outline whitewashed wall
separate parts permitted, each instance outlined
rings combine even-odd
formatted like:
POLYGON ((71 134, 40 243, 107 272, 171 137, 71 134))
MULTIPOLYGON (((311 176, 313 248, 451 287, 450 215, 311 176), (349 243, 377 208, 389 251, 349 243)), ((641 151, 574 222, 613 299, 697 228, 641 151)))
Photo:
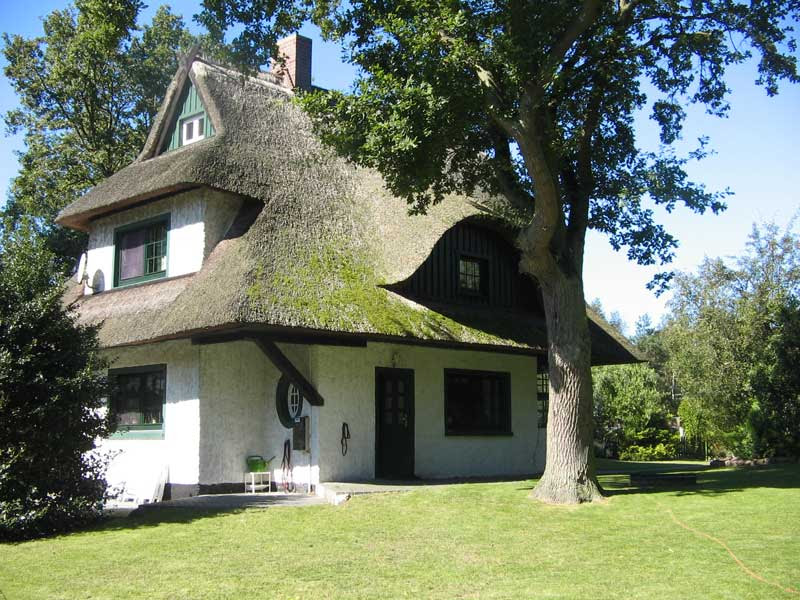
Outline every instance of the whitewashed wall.
POLYGON ((111 486, 126 484, 130 491, 141 497, 149 497, 152 493, 152 488, 164 467, 168 468, 169 483, 178 484, 197 484, 199 469, 200 428, 199 349, 186 340, 150 344, 143 346, 107 350, 105 354, 111 361, 111 368, 134 367, 155 364, 167 364, 166 403, 164 418, 165 427, 163 440, 139 440, 112 438, 101 442, 101 450, 111 452, 115 457, 109 467, 108 480, 111 486))
MULTIPOLYGON (((280 469, 285 439, 291 439, 291 430, 284 428, 278 419, 275 403, 275 395, 280 373, 252 341, 205 345, 201 347, 201 394, 200 427, 202 440, 200 455, 200 483, 204 485, 241 482, 245 469, 245 460, 248 455, 260 455, 267 459, 273 456, 272 469, 277 480, 281 480, 280 469)), ((295 482, 308 482, 310 461, 315 455, 313 448, 316 443, 316 427, 313 421, 317 416, 312 414, 312 453, 292 451, 293 478, 295 482)), ((282 349, 299 370, 308 377, 307 347, 286 345, 282 349)), ((312 465, 312 482, 316 483, 317 469, 312 465)), ((311 414, 309 403, 304 403, 304 415, 311 414)))
MULTIPOLYGON (((292 451, 293 478, 296 483, 345 480, 372 479, 375 467, 375 367, 413 368, 415 381, 415 474, 423 478, 528 474, 544 469, 545 445, 544 430, 537 429, 536 358, 526 356, 372 343, 365 348, 280 344, 281 349, 326 399, 323 407, 304 406, 304 414, 311 417, 311 453, 292 451), (512 436, 444 436, 444 372, 445 368, 503 371, 511 374, 512 436), (346 457, 341 455, 341 423, 348 422, 351 434, 346 457)), ((125 452, 116 462, 115 479, 142 480, 148 472, 155 477, 163 465, 168 465, 170 483, 211 485, 242 482, 246 455, 276 456, 271 466, 277 481, 281 480, 280 466, 284 441, 291 438, 291 430, 282 427, 275 409, 275 395, 280 373, 254 343, 248 341, 194 346, 187 340, 116 350, 114 367, 167 363, 167 403, 164 440, 106 440, 102 447, 125 452)))
POLYGON ((394 367, 414 370, 415 394, 415 474, 425 478, 527 474, 543 470, 545 453, 545 431, 537 428, 538 406, 536 395, 536 359, 528 356, 371 343, 365 348, 347 348, 328 346, 311 347, 310 370, 326 405, 319 409, 320 480, 326 481, 374 478, 375 446, 375 367, 394 367), (511 408, 513 436, 444 436, 444 372, 445 368, 467 369, 511 372, 511 408), (340 455, 341 422, 348 422, 351 434, 348 455, 340 455))
MULTIPOLYGON (((104 291, 113 288, 114 258, 114 230, 120 227, 165 214, 170 214, 170 228, 168 246, 167 276, 172 277, 195 272, 201 269, 204 260, 228 230, 241 204, 241 199, 232 194, 203 188, 176 194, 160 200, 120 212, 96 221, 90 231, 87 256, 87 271, 90 284, 95 291, 104 291)), ((94 291, 87 286, 83 292, 90 295, 94 291)))

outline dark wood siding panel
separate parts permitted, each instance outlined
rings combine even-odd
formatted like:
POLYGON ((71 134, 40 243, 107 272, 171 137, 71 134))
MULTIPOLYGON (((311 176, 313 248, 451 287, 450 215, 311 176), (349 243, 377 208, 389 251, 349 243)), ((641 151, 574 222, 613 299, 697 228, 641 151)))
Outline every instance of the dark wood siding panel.
POLYGON ((473 223, 460 223, 448 230, 436 244, 429 256, 409 279, 395 286, 396 291, 411 298, 453 304, 532 310, 538 311, 541 306, 538 288, 533 281, 520 275, 518 271, 519 255, 516 249, 497 232, 473 223), (486 277, 487 283, 484 294, 466 294, 459 291, 459 260, 462 256, 482 260, 486 268, 482 276, 486 277))

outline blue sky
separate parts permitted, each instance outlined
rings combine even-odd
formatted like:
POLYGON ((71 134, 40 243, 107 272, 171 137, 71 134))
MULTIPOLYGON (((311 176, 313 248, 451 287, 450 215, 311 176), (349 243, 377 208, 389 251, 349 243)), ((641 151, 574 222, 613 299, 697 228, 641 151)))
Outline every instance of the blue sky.
MULTIPOLYGON (((770 98, 753 84, 756 77, 755 65, 748 64, 735 67, 730 71, 731 107, 729 118, 719 119, 705 115, 702 108, 691 107, 684 135, 684 149, 691 148, 698 137, 708 135, 716 154, 689 167, 690 177, 714 190, 729 188, 736 194, 728 199, 729 209, 720 215, 698 215, 679 208, 669 215, 656 207, 658 218, 681 243, 671 268, 693 271, 704 256, 728 256, 742 254, 753 222, 774 221, 784 227, 800 209, 800 137, 798 129, 800 118, 800 86, 784 86, 778 97, 770 98)), ((599 298, 607 312, 618 311, 629 327, 630 334, 638 317, 646 312, 658 323, 670 294, 657 298, 644 287, 660 267, 641 267, 629 261, 623 251, 615 253, 603 236, 590 232, 587 242, 584 275, 587 300, 599 298)), ((41 16, 66 5, 64 1, 42 0, 35 2, 0 0, 0 31, 29 37, 41 34, 41 16)), ((302 32, 314 39, 313 74, 315 84, 327 88, 347 88, 354 75, 353 68, 342 63, 338 46, 324 43, 313 29, 307 28, 302 32)), ((18 167, 14 152, 22 148, 20 137, 6 137, 0 141, 0 202, 4 201, 9 184, 18 167)), ((645 114, 636 120, 638 136, 645 148, 657 144, 657 130, 645 114)), ((15 106, 16 98, 6 78, 0 76, 0 112, 4 113, 15 106)), ((170 3, 176 13, 183 14, 188 24, 199 6, 199 1, 178 0, 170 3)), ((149 20, 158 4, 152 4, 143 15, 143 20, 149 20)), ((0 68, 6 63, 0 57, 0 68)))

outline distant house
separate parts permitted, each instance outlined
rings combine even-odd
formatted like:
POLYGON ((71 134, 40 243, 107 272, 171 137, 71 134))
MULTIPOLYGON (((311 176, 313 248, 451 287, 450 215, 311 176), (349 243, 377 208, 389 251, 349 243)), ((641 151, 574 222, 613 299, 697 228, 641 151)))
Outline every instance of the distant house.
MULTIPOLYGON (((82 322, 100 324, 100 341, 113 362, 110 372, 116 388, 108 402, 121 427, 103 447, 121 451, 112 464, 111 479, 139 498, 149 496, 154 481, 163 476, 169 498, 241 489, 247 455, 276 456, 275 475, 287 440, 291 443, 292 477, 299 483, 389 478, 507 475, 537 472, 544 468, 546 410, 546 335, 538 286, 518 273, 513 230, 477 210, 470 199, 451 196, 424 216, 408 216, 406 204, 388 193, 379 175, 339 159, 313 136, 307 118, 291 101, 294 86, 311 86, 311 40, 294 35, 281 43, 288 58, 283 72, 246 76, 197 56, 189 56, 175 75, 140 157, 62 211, 57 222, 90 234, 83 281, 71 291, 82 322)), ((598 364, 633 362, 632 348, 599 318, 592 316, 593 361, 598 364)))

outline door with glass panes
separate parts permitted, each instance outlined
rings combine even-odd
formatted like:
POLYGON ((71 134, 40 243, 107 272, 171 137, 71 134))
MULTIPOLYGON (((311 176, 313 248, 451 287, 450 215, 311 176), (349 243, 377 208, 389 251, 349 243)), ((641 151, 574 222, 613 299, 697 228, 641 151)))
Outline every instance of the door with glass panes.
POLYGON ((376 368, 376 477, 387 478, 410 478, 414 476, 414 370, 405 369, 376 368))

